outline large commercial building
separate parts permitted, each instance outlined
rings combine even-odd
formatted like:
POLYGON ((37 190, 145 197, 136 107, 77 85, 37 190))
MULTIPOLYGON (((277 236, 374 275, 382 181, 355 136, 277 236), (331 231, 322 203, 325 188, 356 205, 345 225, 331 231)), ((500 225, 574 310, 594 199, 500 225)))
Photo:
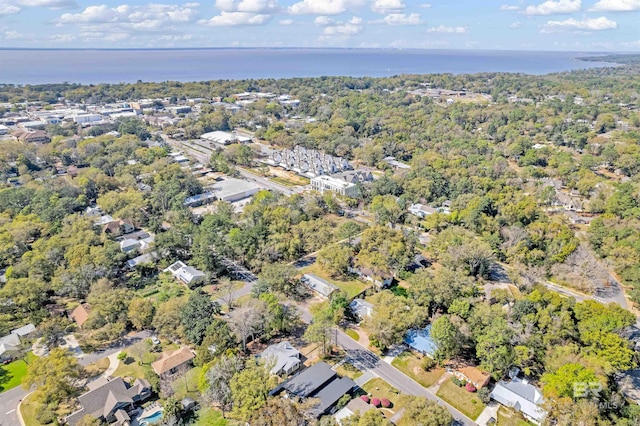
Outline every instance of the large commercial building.
POLYGON ((215 183, 211 189, 218 199, 223 201, 232 202, 238 201, 250 197, 263 188, 251 182, 239 179, 231 178, 226 178, 216 183, 215 183))
POLYGON ((216 146, 213 144, 223 145, 227 145, 235 143, 246 143, 251 142, 251 138, 245 137, 230 133, 222 131, 214 131, 201 135, 201 139, 211 142, 212 147, 216 146))
POLYGON ((323 193, 326 191, 330 191, 342 195, 350 197, 356 197, 358 192, 355 184, 338 178, 326 175, 312 177, 311 182, 312 189, 323 193))

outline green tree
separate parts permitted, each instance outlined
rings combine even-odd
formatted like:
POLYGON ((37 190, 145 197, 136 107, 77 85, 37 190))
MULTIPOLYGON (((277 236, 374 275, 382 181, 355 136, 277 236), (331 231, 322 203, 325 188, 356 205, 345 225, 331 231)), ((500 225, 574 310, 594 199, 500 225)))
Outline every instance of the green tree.
POLYGON ((408 400, 405 406, 405 412, 403 417, 408 424, 413 424, 425 426, 444 426, 449 425, 453 422, 453 418, 449 412, 444 407, 440 406, 437 402, 429 400, 423 397, 416 397, 412 396, 407 398, 408 400))
POLYGON ((74 381, 80 377, 82 370, 78 363, 77 359, 70 354, 66 349, 56 348, 50 351, 49 356, 37 358, 28 365, 26 375, 23 377, 22 384, 25 389, 29 389, 32 386, 36 385, 42 398, 42 402, 46 404, 52 403, 56 404, 75 394, 79 389, 74 386, 74 381))
POLYGON ((244 369, 234 375, 230 382, 230 386, 233 403, 233 413, 235 417, 247 421, 257 411, 262 409, 266 403, 269 391, 273 388, 274 383, 274 379, 265 366, 250 358, 245 365, 244 369))
POLYGON ((270 291, 280 293, 290 297, 297 296, 299 291, 299 284, 297 279, 295 278, 298 272, 294 267, 288 264, 277 263, 273 263, 265 266, 258 276, 259 282, 267 287, 270 291))
POLYGON ((437 357, 442 360, 450 358, 456 355, 460 351, 462 337, 458 327, 452 323, 449 317, 444 315, 433 321, 431 329, 431 336, 438 347, 437 352, 437 357))
POLYGON ((149 328, 153 320, 154 314, 154 306, 150 301, 142 298, 136 298, 130 301, 127 317, 135 329, 141 330, 149 328))
POLYGON ((351 259, 354 253, 350 247, 341 245, 332 245, 324 248, 317 254, 317 261, 328 270, 334 276, 341 276, 346 274, 350 265, 351 259))
POLYGON ((206 331, 214 316, 221 312, 219 304, 211 300, 211 296, 202 290, 192 292, 184 306, 180 315, 180 321, 185 331, 185 335, 190 342, 197 345, 201 343, 206 331))
POLYGON ((596 375, 594 371, 580 364, 573 363, 569 363, 562 366, 555 373, 547 373, 542 376, 541 380, 543 384, 543 391, 545 396, 549 398, 558 398, 567 397, 577 399, 588 395, 574 391, 581 388, 576 388, 576 385, 581 385, 586 384, 587 388, 592 383, 603 383, 596 375))

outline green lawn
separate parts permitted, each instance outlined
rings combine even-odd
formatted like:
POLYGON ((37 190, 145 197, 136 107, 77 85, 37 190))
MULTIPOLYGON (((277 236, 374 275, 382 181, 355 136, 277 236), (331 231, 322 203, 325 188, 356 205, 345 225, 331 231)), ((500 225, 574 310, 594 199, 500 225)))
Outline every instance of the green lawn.
POLYGON ((371 284, 367 284, 354 278, 344 278, 338 279, 331 277, 327 271, 318 263, 315 263, 300 270, 303 273, 307 273, 314 274, 332 283, 345 292, 348 298, 353 298, 371 286, 371 284))
POLYGON ((23 360, 17 360, 5 365, 0 365, 0 393, 21 385, 22 379, 25 375, 27 370, 27 363, 34 359, 36 357, 30 352, 27 356, 27 362, 23 360))
POLYGON ((43 409, 43 405, 36 401, 37 391, 25 397, 20 406, 20 412, 26 425, 29 426, 41 426, 54 425, 54 423, 50 423, 46 425, 39 422, 36 417, 39 411, 43 409))
POLYGON ((336 371, 340 376, 345 377, 351 378, 353 380, 357 379, 358 377, 362 376, 363 372, 358 369, 350 363, 346 362, 336 369, 336 371))
POLYGON ((200 392, 198 390, 198 384, 202 368, 200 367, 196 367, 186 372, 185 376, 177 379, 171 384, 175 392, 174 396, 177 400, 181 400, 186 397, 189 397, 195 400, 198 400, 200 396, 200 392))
POLYGON ((435 384, 444 373, 444 369, 437 366, 428 371, 424 370, 421 365, 423 357, 414 354, 410 352, 404 352, 392 361, 392 365, 397 368, 420 384, 425 387, 429 387, 435 384))
POLYGON ((215 409, 211 408, 204 408, 198 412, 198 418, 194 425, 197 426, 226 426, 229 422, 223 417, 221 412, 215 409))
POLYGON ((109 358, 103 358, 85 367, 85 369, 90 378, 92 377, 100 375, 106 371, 110 364, 109 358))
POLYGON ((525 420, 523 416, 519 413, 511 409, 507 408, 503 406, 500 406, 498 411, 497 422, 497 426, 533 426, 533 424, 525 420))
POLYGON ((354 330, 349 328, 345 330, 345 334, 346 334, 350 337, 356 341, 360 340, 359 339, 359 337, 358 333, 354 330))
POLYGON ((370 397, 383 398, 389 399, 393 403, 392 410, 395 412, 399 411, 403 406, 403 397, 398 390, 393 387, 385 381, 379 378, 374 378, 363 385, 362 388, 370 397))
POLYGON ((485 408, 485 404, 478 398, 477 393, 467 392, 465 388, 456 386, 451 380, 446 380, 440 387, 436 395, 450 404, 473 420, 475 420, 485 408))

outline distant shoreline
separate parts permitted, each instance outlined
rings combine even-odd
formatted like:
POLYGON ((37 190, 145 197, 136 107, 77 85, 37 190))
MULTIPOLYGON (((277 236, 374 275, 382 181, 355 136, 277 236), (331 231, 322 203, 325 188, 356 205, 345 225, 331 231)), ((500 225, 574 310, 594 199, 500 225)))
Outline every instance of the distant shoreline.
MULTIPOLYGON (((540 75, 592 68, 614 66, 596 61, 585 61, 580 58, 601 54, 582 52, 431 49, 318 48, 188 48, 158 49, 28 49, 0 48, 0 84, 57 84, 66 82, 81 84, 115 84, 120 83, 178 81, 182 82, 228 80, 306 78, 319 77, 388 77, 405 74, 456 74, 502 73, 540 75)), ((603 58, 609 54, 602 53, 603 58)))

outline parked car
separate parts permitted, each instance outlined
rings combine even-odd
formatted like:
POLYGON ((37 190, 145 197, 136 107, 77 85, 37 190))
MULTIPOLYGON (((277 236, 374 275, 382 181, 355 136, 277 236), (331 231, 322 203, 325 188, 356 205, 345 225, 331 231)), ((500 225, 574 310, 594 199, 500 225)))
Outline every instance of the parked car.
POLYGON ((150 339, 153 345, 159 345, 161 343, 157 336, 151 336, 151 338, 150 339))

